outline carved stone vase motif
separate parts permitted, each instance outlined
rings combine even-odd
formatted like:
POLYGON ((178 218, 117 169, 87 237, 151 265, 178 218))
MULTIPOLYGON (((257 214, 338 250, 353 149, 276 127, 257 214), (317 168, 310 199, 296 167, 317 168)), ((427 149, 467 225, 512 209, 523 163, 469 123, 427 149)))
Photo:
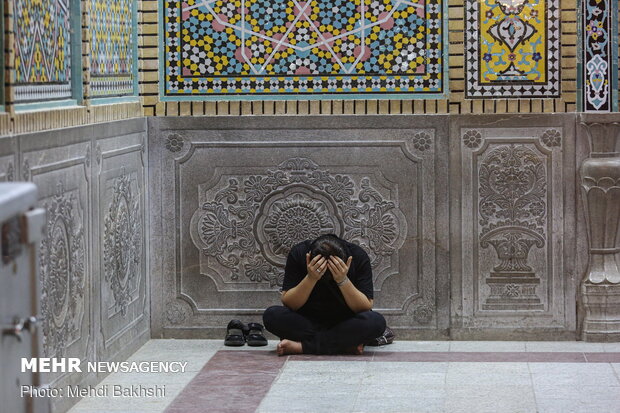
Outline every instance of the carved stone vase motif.
POLYGON ((490 293, 483 305, 483 309, 490 310, 525 309, 542 309, 543 305, 536 293, 536 288, 540 281, 528 264, 528 256, 532 247, 543 248, 545 244, 545 224, 547 212, 546 195, 546 170, 542 159, 531 149, 523 145, 510 144, 500 146, 490 151, 480 164, 479 171, 479 223, 481 227, 480 244, 482 248, 493 247, 500 262, 494 267, 486 281, 490 289, 490 293))
POLYGON ((581 123, 582 129, 589 139, 591 152, 589 158, 585 159, 581 165, 580 174, 588 237, 589 256, 588 267, 581 286, 583 306, 585 310, 582 335, 584 339, 593 341, 620 340, 620 149, 620 123, 581 123))

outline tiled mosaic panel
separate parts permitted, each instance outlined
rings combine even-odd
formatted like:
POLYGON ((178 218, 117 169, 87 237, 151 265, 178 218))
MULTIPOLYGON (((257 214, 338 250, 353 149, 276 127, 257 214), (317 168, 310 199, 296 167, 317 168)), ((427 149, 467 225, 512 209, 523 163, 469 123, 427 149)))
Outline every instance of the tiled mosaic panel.
POLYGON ((583 68, 584 111, 611 111, 611 68, 612 64, 611 41, 613 33, 611 27, 611 3, 607 0, 583 0, 583 8, 582 12, 583 20, 582 38, 583 68))
POLYGON ((132 0, 92 0, 90 16, 91 22, 91 38, 92 51, 90 55, 91 63, 91 93, 93 97, 107 97, 133 94, 133 71, 134 65, 133 46, 134 6, 132 0))
POLYGON ((528 97, 558 97, 560 92, 560 49, 559 0, 515 0, 512 6, 503 5, 499 0, 491 0, 483 2, 476 0, 467 0, 466 5, 466 27, 467 97, 472 98, 497 97, 517 98, 528 97))
POLYGON ((20 103, 24 102, 71 98, 71 33, 70 20, 71 0, 14 0, 13 5, 15 36, 15 100, 20 103))
POLYGON ((165 96, 204 96, 257 94, 306 95, 418 93, 443 93, 442 69, 443 63, 442 0, 352 0, 316 0, 305 2, 293 0, 190 0, 186 1, 165 1, 165 96))

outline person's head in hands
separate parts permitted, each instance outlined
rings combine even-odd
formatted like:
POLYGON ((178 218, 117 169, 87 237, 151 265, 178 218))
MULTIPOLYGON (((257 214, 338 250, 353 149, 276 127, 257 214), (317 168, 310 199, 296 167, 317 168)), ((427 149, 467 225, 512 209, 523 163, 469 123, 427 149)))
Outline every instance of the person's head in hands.
MULTIPOLYGON (((310 246, 310 257, 311 259, 319 255, 327 260, 332 256, 338 257, 344 261, 347 259, 342 240, 334 234, 326 234, 320 236, 314 240, 310 246)), ((329 269, 326 275, 330 276, 329 269)))

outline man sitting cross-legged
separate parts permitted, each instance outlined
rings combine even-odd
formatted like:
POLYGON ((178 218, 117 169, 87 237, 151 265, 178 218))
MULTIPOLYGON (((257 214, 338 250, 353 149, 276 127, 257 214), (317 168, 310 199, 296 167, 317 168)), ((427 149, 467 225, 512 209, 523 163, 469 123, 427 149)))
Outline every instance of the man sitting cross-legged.
POLYGON ((284 306, 274 306, 267 308, 263 315, 263 321, 267 330, 278 336, 281 340, 277 347, 277 355, 294 354, 330 354, 345 353, 362 354, 365 343, 381 335, 386 327, 386 322, 382 314, 372 311, 373 299, 373 289, 372 272, 368 256, 363 249, 332 234, 327 234, 313 240, 308 240, 295 245, 289 253, 286 264, 281 299, 284 306))

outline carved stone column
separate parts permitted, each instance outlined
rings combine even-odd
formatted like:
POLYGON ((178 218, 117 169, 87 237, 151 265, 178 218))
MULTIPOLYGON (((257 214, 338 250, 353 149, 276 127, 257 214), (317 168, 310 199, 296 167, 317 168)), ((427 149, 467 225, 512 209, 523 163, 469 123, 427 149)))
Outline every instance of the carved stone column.
POLYGON ((582 326, 582 339, 588 341, 620 341, 620 148, 620 123, 582 123, 582 130, 586 132, 590 143, 590 156, 582 163, 580 174, 588 236, 589 258, 587 271, 581 285, 581 296, 584 315, 582 326))

